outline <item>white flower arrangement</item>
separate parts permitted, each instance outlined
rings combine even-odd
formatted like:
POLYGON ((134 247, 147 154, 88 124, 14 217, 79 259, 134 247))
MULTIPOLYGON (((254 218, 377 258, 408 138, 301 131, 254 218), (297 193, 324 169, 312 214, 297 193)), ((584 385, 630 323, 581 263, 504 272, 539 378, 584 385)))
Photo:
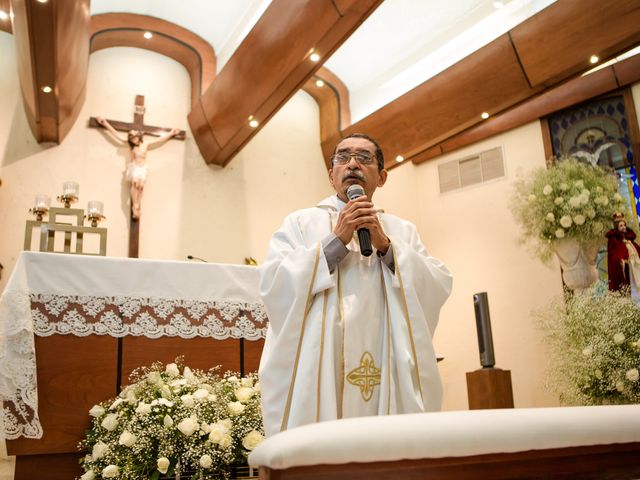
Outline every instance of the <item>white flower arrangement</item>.
POLYGON ((149 479, 154 480, 187 472, 195 478, 229 478, 234 468, 245 465, 248 454, 265 439, 260 407, 260 387, 256 375, 251 375, 241 378, 230 372, 221 377, 214 371, 204 372, 184 366, 179 357, 175 363, 165 365, 158 363, 135 370, 130 377, 131 385, 125 387, 116 399, 108 400, 91 408, 92 424, 79 448, 87 453, 81 462, 85 472, 79 479, 84 480, 115 478, 125 480, 149 479))
POLYGON ((563 404, 588 405, 640 403, 640 308, 634 304, 628 292, 619 292, 586 290, 553 303, 548 309, 537 312, 547 338, 547 344, 551 354, 550 385, 559 394, 563 404))
POLYGON ((625 212, 624 200, 617 190, 617 180, 613 172, 581 162, 573 157, 558 159, 553 167, 535 169, 529 178, 516 180, 511 199, 511 209, 517 221, 521 224, 523 241, 533 241, 537 255, 544 261, 548 260, 553 252, 553 242, 565 238, 575 239, 580 244, 587 245, 595 241, 604 243, 604 235, 611 222, 613 213, 617 211, 625 212))

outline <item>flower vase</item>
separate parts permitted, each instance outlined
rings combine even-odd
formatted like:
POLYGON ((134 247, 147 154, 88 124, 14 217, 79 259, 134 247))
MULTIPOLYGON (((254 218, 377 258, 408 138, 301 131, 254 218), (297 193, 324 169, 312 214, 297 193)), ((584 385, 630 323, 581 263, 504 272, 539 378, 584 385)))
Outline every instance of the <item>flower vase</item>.
POLYGON ((565 283, 571 290, 579 290, 588 288, 595 283, 598 278, 598 272, 596 266, 596 259, 600 243, 596 241, 586 244, 581 244, 572 238, 553 241, 553 248, 559 260, 562 267, 562 275, 565 283))

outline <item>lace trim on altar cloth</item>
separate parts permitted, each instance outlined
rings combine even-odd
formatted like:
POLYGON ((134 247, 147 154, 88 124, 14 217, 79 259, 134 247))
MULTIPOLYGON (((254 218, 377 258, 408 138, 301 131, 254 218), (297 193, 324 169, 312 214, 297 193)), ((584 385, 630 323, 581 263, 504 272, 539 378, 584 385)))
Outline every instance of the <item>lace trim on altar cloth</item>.
POLYGON ((41 438, 43 433, 38 414, 36 366, 34 335, 45 336, 56 334, 80 336, 94 335, 127 336, 142 336, 153 338, 168 336, 186 338, 203 337, 221 340, 232 338, 254 340, 265 338, 268 322, 263 304, 234 301, 201 301, 112 296, 83 296, 30 294, 19 291, 5 292, 0 301, 0 399, 2 406, 0 413, 0 438, 4 429, 5 439, 28 438, 41 438))
POLYGON ((2 410, 0 414, 0 428, 3 428, 5 439, 15 439, 21 436, 28 438, 41 438, 43 433, 38 414, 38 407, 35 350, 34 338, 29 311, 30 300, 28 294, 19 292, 4 293, 0 305, 0 399, 2 403, 2 410))
POLYGON ((221 340, 230 338, 256 340, 266 338, 267 318, 263 304, 232 301, 207 301, 130 297, 102 297, 31 294, 31 311, 34 333, 39 336, 49 336, 55 334, 71 334, 77 336, 84 336, 93 334, 120 337, 132 335, 153 338, 168 336, 177 336, 183 338, 205 337, 221 340))

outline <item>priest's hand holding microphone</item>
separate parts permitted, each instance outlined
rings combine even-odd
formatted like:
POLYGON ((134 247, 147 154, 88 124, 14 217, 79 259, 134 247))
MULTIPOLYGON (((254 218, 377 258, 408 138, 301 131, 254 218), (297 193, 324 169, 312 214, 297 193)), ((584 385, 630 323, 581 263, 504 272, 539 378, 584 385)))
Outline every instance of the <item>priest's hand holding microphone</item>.
POLYGON ((362 255, 368 256, 372 253, 371 245, 382 255, 386 254, 390 244, 390 240, 386 235, 380 223, 373 204, 367 198, 362 187, 357 184, 352 184, 347 190, 346 194, 349 199, 349 201, 341 211, 334 229, 334 233, 342 242, 345 246, 349 244, 353 235, 354 231, 358 231, 360 246, 362 255))

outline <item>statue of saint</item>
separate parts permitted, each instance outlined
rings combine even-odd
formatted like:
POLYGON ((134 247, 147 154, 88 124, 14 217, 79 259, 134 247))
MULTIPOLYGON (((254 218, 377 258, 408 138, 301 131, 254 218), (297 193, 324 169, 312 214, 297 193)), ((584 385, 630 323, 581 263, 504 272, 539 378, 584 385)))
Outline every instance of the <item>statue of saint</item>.
POLYGON ((106 129, 110 136, 123 145, 127 144, 131 151, 131 157, 127 167, 125 177, 130 182, 131 206, 131 214, 133 219, 140 219, 141 200, 148 169, 146 157, 148 149, 155 147, 181 132, 179 129, 173 129, 162 135, 152 142, 146 143, 143 140, 143 132, 136 130, 130 130, 126 139, 122 138, 109 122, 101 117, 96 117, 97 122, 106 129))

